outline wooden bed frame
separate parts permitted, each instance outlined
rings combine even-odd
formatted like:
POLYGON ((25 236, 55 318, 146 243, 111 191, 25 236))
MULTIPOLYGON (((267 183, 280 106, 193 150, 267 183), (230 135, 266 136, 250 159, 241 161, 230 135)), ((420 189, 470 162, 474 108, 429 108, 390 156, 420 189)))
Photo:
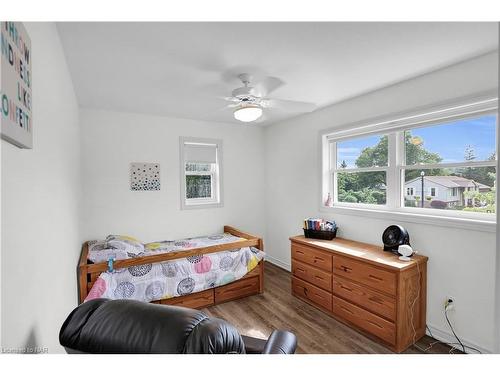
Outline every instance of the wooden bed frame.
MULTIPOLYGON (((183 306, 198 309, 263 292, 264 272, 264 260, 261 260, 257 266, 242 278, 228 284, 188 295, 153 301, 152 303, 183 306)), ((224 232, 238 237, 245 238, 245 240, 236 242, 216 245, 189 250, 166 253, 143 257, 120 260, 114 262, 114 268, 123 268, 172 260, 191 256, 238 249, 244 247, 255 247, 264 252, 262 239, 229 226, 224 226, 224 232)), ((78 268, 79 303, 83 303, 94 283, 102 272, 108 269, 108 262, 94 263, 87 260, 89 242, 85 242, 82 247, 78 268)))

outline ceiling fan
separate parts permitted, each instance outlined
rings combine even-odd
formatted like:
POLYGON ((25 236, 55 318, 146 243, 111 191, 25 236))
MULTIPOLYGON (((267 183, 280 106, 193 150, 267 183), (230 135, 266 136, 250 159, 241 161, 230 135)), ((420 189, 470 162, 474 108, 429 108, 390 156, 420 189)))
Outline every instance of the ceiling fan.
POLYGON ((243 122, 252 122, 258 120, 263 114, 265 108, 277 108, 289 112, 301 113, 310 112, 317 108, 316 104, 305 102, 275 99, 267 97, 271 92, 284 85, 283 81, 275 77, 267 77, 254 85, 252 82, 252 76, 247 73, 238 74, 238 77, 242 82, 243 86, 233 90, 230 97, 226 97, 223 99, 231 103, 226 107, 233 109, 234 118, 243 122))

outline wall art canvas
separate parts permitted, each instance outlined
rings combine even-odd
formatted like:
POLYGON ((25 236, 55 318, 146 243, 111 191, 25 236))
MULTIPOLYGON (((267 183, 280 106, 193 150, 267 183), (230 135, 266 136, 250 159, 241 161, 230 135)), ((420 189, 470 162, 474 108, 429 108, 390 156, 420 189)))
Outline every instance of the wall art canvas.
POLYGON ((0 132, 1 138, 21 148, 31 149, 33 145, 32 89, 32 67, 31 40, 22 23, 18 22, 0 22, 1 35, 0 82, 0 132))
POLYGON ((130 164, 130 182, 132 191, 151 191, 160 190, 160 163, 152 163, 134 162, 130 164))

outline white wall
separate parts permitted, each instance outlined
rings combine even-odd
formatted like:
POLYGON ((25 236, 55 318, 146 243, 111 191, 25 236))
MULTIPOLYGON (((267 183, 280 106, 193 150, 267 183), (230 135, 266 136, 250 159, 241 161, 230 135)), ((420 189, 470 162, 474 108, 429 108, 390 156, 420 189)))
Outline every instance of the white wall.
POLYGON ((84 193, 83 232, 85 239, 102 238, 111 233, 133 235, 144 241, 179 238, 221 232, 224 224, 232 225, 259 235, 264 235, 265 228, 264 201, 264 151, 263 128, 252 126, 208 123, 199 121, 146 115, 87 110, 81 110, 84 193), (180 210, 179 136, 188 136, 223 139, 223 166, 224 206, 217 208, 180 210), (160 162, 161 191, 131 191, 129 180, 129 162, 160 162))
MULTIPOLYGON (((331 106, 319 111, 271 126, 265 130, 266 154, 266 189, 267 251, 274 262, 285 267, 290 267, 290 248, 288 237, 300 233, 303 219, 310 216, 321 216, 335 219, 340 227, 340 236, 352 239, 381 245, 381 232, 394 221, 335 213, 327 214, 319 212, 319 131, 393 113, 496 89, 498 82, 497 76, 498 55, 493 53, 331 106)), ((455 325, 457 333, 467 342, 489 351, 493 351, 494 339, 495 233, 411 223, 402 223, 410 232, 412 246, 429 257, 428 270, 428 294, 427 321, 433 332, 445 338, 449 332, 444 318, 442 306, 445 296, 452 295, 456 300, 456 310, 450 316, 455 325)))
POLYGON ((26 23, 26 27, 32 41, 33 61, 34 145, 32 150, 22 150, 2 141, 2 239, 1 269, 2 325, 2 348, 45 347, 51 352, 63 351, 58 342, 59 329, 68 313, 72 310, 77 302, 76 267, 81 241, 79 229, 79 219, 81 191, 80 184, 80 152, 77 102, 63 52, 55 25, 48 23, 26 23))

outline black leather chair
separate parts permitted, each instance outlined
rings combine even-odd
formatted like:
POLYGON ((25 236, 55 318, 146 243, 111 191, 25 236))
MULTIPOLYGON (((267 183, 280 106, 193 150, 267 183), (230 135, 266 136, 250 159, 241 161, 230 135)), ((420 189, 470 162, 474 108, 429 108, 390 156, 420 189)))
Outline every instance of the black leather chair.
POLYGON ((60 343, 68 353, 136 353, 191 354, 244 353, 253 354, 257 353, 268 354, 294 354, 298 341, 293 333, 285 331, 274 331, 268 339, 264 340, 240 335, 236 328, 223 320, 209 317, 201 311, 181 307, 153 304, 129 300, 111 300, 102 298, 92 300, 82 304, 73 310, 61 327, 59 338, 60 343))

